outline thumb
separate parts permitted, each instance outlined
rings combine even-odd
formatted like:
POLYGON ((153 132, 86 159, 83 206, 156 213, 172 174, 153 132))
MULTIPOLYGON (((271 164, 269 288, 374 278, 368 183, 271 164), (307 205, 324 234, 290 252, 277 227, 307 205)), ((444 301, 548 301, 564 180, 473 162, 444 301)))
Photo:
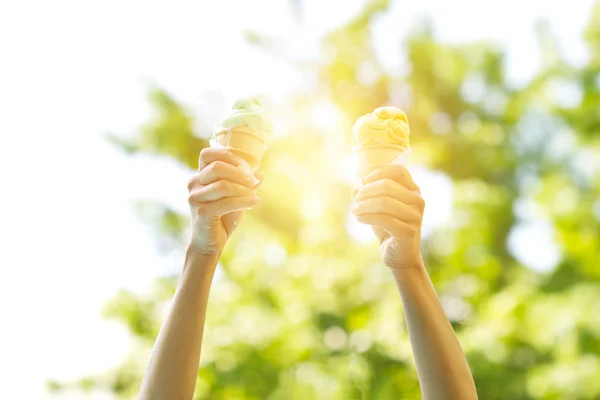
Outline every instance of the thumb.
POLYGON ((228 237, 229 238, 238 225, 244 212, 242 209, 238 211, 234 211, 222 216, 222 221, 228 237))
POLYGON ((380 243, 382 243, 390 236, 386 231, 381 228, 373 226, 372 225, 372 229, 373 231, 380 243))

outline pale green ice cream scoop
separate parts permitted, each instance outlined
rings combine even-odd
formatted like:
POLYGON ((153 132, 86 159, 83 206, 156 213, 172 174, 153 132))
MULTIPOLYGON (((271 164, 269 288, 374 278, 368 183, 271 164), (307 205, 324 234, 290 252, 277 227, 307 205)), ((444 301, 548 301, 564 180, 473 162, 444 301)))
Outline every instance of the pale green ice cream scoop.
POLYGON ((214 132, 214 137, 221 131, 237 127, 246 127, 253 131, 256 135, 266 142, 273 134, 273 126, 259 100, 254 97, 244 97, 237 100, 233 106, 230 113, 216 124, 214 132))

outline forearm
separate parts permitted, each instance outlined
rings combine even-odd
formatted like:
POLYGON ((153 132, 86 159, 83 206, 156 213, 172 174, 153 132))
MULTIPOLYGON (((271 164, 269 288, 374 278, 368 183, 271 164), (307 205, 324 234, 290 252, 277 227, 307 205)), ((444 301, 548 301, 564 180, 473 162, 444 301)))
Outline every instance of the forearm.
POLYGON ((433 285, 422 263, 418 262, 415 267, 392 271, 401 296, 410 339, 415 357, 416 365, 423 396, 425 400, 458 399, 476 399, 477 396, 472 376, 466 358, 450 323, 445 314, 433 285))
POLYGON ((210 287, 218 259, 217 255, 205 256, 188 249, 184 266, 170 312, 157 338, 142 384, 140 400, 160 399, 186 400, 192 398, 197 374, 208 299, 210 287))

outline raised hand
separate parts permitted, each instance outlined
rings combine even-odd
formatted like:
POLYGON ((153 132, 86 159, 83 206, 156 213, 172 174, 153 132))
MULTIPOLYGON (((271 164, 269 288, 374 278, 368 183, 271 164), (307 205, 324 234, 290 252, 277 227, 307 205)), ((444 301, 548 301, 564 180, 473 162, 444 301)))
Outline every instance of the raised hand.
POLYGON ((388 165, 374 170, 365 177, 360 188, 354 190, 353 194, 355 205, 352 211, 359 222, 371 225, 381 244, 380 250, 384 263, 392 269, 399 269, 421 266, 420 243, 421 228, 425 202, 421 196, 419 187, 415 184, 410 174, 406 168, 400 165, 388 165))
POLYGON ((254 177, 247 174, 240 166, 243 160, 225 149, 204 148, 200 154, 198 172, 190 180, 188 185, 191 216, 192 234, 190 246, 195 250, 203 254, 220 254, 227 240, 238 225, 244 211, 259 204, 260 199, 253 189, 256 181, 254 177))

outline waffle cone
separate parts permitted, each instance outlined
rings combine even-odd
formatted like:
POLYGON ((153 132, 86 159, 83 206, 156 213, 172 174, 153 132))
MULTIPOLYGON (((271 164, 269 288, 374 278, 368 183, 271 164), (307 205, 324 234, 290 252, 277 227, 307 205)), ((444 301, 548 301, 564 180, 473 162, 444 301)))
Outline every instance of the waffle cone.
POLYGON ((357 147, 356 151, 358 166, 357 174, 361 176, 365 176, 376 168, 391 164, 394 159, 400 155, 404 151, 397 148, 387 147, 357 147))
POLYGON ((231 129, 219 131, 214 136, 214 140, 219 144, 230 149, 234 154, 238 155, 246 160, 254 170, 258 169, 261 160, 266 148, 265 142, 252 130, 246 127, 236 127, 231 129))

